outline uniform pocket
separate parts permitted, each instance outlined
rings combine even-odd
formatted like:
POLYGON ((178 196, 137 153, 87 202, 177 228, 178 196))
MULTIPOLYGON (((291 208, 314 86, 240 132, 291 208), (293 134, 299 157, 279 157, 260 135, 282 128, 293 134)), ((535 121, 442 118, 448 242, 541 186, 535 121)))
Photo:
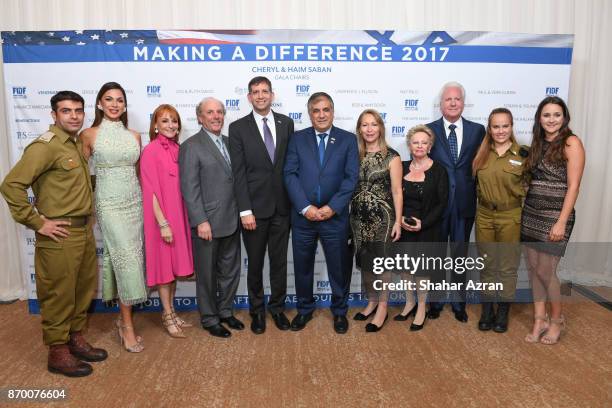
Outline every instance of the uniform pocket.
POLYGON ((37 232, 36 237, 35 247, 40 248, 56 249, 60 249, 63 248, 63 244, 61 241, 59 242, 54 241, 53 239, 44 235, 38 233, 37 232))
POLYGON ((518 177, 521 177, 523 173, 524 167, 524 165, 515 165, 507 164, 507 165, 503 167, 503 171, 507 173, 512 174, 518 177))
POLYGON ((81 166, 79 160, 75 158, 70 157, 67 157, 60 159, 60 167, 65 170, 68 171, 78 168, 81 166))

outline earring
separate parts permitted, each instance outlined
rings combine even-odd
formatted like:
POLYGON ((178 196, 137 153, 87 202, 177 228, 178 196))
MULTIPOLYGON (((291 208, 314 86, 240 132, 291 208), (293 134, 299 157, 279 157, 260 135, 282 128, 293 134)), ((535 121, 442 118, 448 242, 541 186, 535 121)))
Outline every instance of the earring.
POLYGON ((102 110, 104 109, 102 107, 99 103, 97 106, 97 109, 102 110))
POLYGON ((155 133, 157 134, 159 132, 157 127, 155 127, 154 130, 155 133))
POLYGON ((123 113, 127 112, 127 107, 125 107, 123 111, 123 113))

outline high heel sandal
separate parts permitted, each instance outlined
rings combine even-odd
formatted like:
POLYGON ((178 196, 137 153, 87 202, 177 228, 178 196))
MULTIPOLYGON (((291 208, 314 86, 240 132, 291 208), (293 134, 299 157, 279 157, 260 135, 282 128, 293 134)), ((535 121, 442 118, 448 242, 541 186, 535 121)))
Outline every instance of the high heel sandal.
POLYGON ((177 315, 175 311, 172 311, 171 314, 173 318, 176 322, 179 327, 182 328, 189 328, 193 327, 193 324, 187 322, 177 315))
POLYGON ((180 326, 173 316, 175 314, 171 312, 167 314, 162 314, 162 323, 167 332, 171 337, 176 338, 186 338, 186 336, 182 330, 180 326))
MULTIPOLYGON (((121 330, 123 323, 122 319, 121 318, 117 318, 119 319, 115 320, 115 325, 117 329, 121 330)), ((142 343, 143 342, 143 338, 137 334, 136 339, 138 343, 142 343)))
MULTIPOLYGON (((122 325, 124 324, 119 324, 117 328, 119 328, 117 332, 119 337, 121 346, 127 351, 133 353, 139 353, 144 350, 144 346, 141 341, 143 340, 140 336, 136 336, 137 342, 133 346, 128 346, 123 335, 123 329, 133 329, 132 326, 122 325)), ((117 322, 120 323, 119 319, 117 322)))
POLYGON ((559 325, 559 332, 557 336, 553 338, 547 333, 541 337, 540 342, 542 344, 549 345, 553 345, 559 342, 562 333, 566 328, 566 322, 565 318, 562 314, 559 319, 551 318, 550 322, 547 332, 550 328, 550 325, 555 324, 559 325))
POLYGON ((364 321, 371 317, 372 315, 376 313, 378 305, 376 305, 374 309, 369 313, 366 315, 360 312, 356 313, 353 318, 353 320, 358 321, 364 321))
POLYGON ((534 316, 534 321, 543 321, 547 323, 539 330, 539 332, 535 335, 532 333, 528 333, 525 337, 525 341, 529 343, 538 343, 543 334, 548 330, 549 326, 549 320, 547 315, 541 316, 537 316, 538 315, 534 316))
POLYGON ((401 314, 401 313, 395 316, 394 319, 396 321, 405 321, 412 315, 416 315, 417 306, 419 306, 416 303, 415 304, 409 312, 405 315, 401 314))

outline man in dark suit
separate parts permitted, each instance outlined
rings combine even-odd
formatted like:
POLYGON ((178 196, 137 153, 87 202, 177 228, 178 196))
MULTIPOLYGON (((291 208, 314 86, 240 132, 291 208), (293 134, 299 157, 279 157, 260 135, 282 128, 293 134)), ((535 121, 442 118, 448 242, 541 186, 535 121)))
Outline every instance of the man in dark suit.
POLYGON ((347 271, 347 240, 349 225, 349 202, 358 180, 359 162, 356 135, 333 126, 334 108, 332 97, 323 92, 312 94, 308 101, 308 112, 313 126, 295 133, 289 142, 284 170, 285 182, 293 208, 291 214, 293 259, 298 313, 291 323, 291 329, 295 331, 303 329, 311 318, 315 307, 313 292, 314 265, 317 242, 320 237, 323 247, 332 294, 331 310, 334 317, 334 328, 337 333, 345 333, 348 329, 348 322, 346 318, 348 295, 351 275, 347 271))
MULTIPOLYGON (((443 86, 440 101, 441 118, 428 124, 435 134, 436 142, 431 150, 430 157, 444 166, 448 174, 449 184, 448 206, 444 214, 442 225, 442 238, 450 240, 451 257, 463 257, 467 255, 467 246, 474 221, 476 206, 476 199, 475 182, 472 176, 472 162, 485 134, 485 130, 482 125, 462 118, 465 99, 465 91, 462 85, 456 82, 449 82, 443 86)), ((458 321, 467 322, 468 316, 465 310, 465 289, 453 295, 452 309, 458 321)), ((443 306, 442 302, 431 301, 428 316, 431 320, 438 318, 443 306)), ((452 282, 465 284, 465 274, 458 274, 451 270, 452 282)))
POLYGON ((234 181, 228 149, 228 138, 221 134, 224 122, 225 108, 221 102, 213 98, 206 98, 196 106, 196 116, 203 129, 180 145, 179 161, 181 189, 192 229, 192 238, 196 283, 196 292, 202 327, 214 336, 227 338, 232 334, 220 323, 226 323, 231 329, 242 330, 245 326, 232 315, 232 307, 240 276, 240 232, 238 228, 238 213, 234 190, 234 181))
POLYGON ((294 130, 294 123, 289 117, 272 111, 271 106, 274 96, 269 78, 259 76, 252 79, 248 85, 249 92, 247 96, 253 107, 253 112, 229 125, 229 148, 235 182, 236 197, 242 226, 242 235, 248 257, 247 283, 251 318, 251 330, 257 334, 263 333, 266 327, 263 282, 264 259, 267 247, 269 260, 271 294, 267 305, 278 330, 289 330, 290 324, 284 313, 287 283, 287 254, 290 223, 289 219, 290 205, 283 179, 283 169, 287 145, 294 130))

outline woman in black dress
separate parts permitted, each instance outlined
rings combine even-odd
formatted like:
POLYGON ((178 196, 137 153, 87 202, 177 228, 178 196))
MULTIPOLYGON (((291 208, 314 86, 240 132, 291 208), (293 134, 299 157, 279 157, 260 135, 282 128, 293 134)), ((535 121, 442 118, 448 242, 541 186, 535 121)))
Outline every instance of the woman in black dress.
POLYGON ((534 306, 534 325, 531 333, 527 334, 525 341, 532 343, 539 342, 550 345, 558 343, 565 320, 561 312, 561 301, 560 284, 556 271, 560 257, 564 255, 566 246, 573 228, 575 217, 574 205, 577 199, 585 162, 585 154, 581 141, 569 128, 570 115, 565 102, 560 98, 551 96, 543 99, 537 109, 534 122, 532 142, 526 168, 531 178, 523 210, 521 224, 521 241, 525 243, 526 258, 532 287, 534 306), (546 301, 550 303, 550 322, 546 311, 546 301))
POLYGON ((402 212, 401 174, 402 170, 400 155, 388 146, 385 139, 385 129, 383 120, 377 111, 369 109, 362 112, 358 119, 356 130, 360 157, 359 181, 352 198, 351 205, 350 222, 355 248, 362 274, 363 290, 368 298, 368 304, 365 309, 354 316, 354 320, 364 321, 374 314, 372 321, 366 325, 366 332, 376 332, 380 330, 387 318, 387 301, 388 294, 386 290, 375 290, 380 281, 388 281, 388 273, 374 274, 372 266, 372 257, 385 256, 385 250, 390 242, 398 240, 401 233, 400 220, 402 212))
MULTIPOLYGON (((431 159, 428 155, 435 141, 434 133, 426 125, 419 125, 410 129, 407 136, 407 141, 412 160, 403 163, 403 177, 402 181, 403 199, 403 217, 401 225, 402 231, 400 242, 413 243, 420 243, 416 245, 411 245, 409 249, 410 255, 414 257, 440 255, 438 250, 441 239, 441 224, 444 211, 447 205, 448 195, 448 177, 444 167, 431 159)), ((427 290, 420 289, 420 284, 429 274, 427 270, 414 271, 404 276, 416 283, 418 300, 417 304, 412 290, 406 290, 406 302, 403 312, 396 316, 395 320, 404 321, 411 315, 415 316, 410 328, 412 331, 419 330, 423 327, 426 317, 426 306, 427 290)))

